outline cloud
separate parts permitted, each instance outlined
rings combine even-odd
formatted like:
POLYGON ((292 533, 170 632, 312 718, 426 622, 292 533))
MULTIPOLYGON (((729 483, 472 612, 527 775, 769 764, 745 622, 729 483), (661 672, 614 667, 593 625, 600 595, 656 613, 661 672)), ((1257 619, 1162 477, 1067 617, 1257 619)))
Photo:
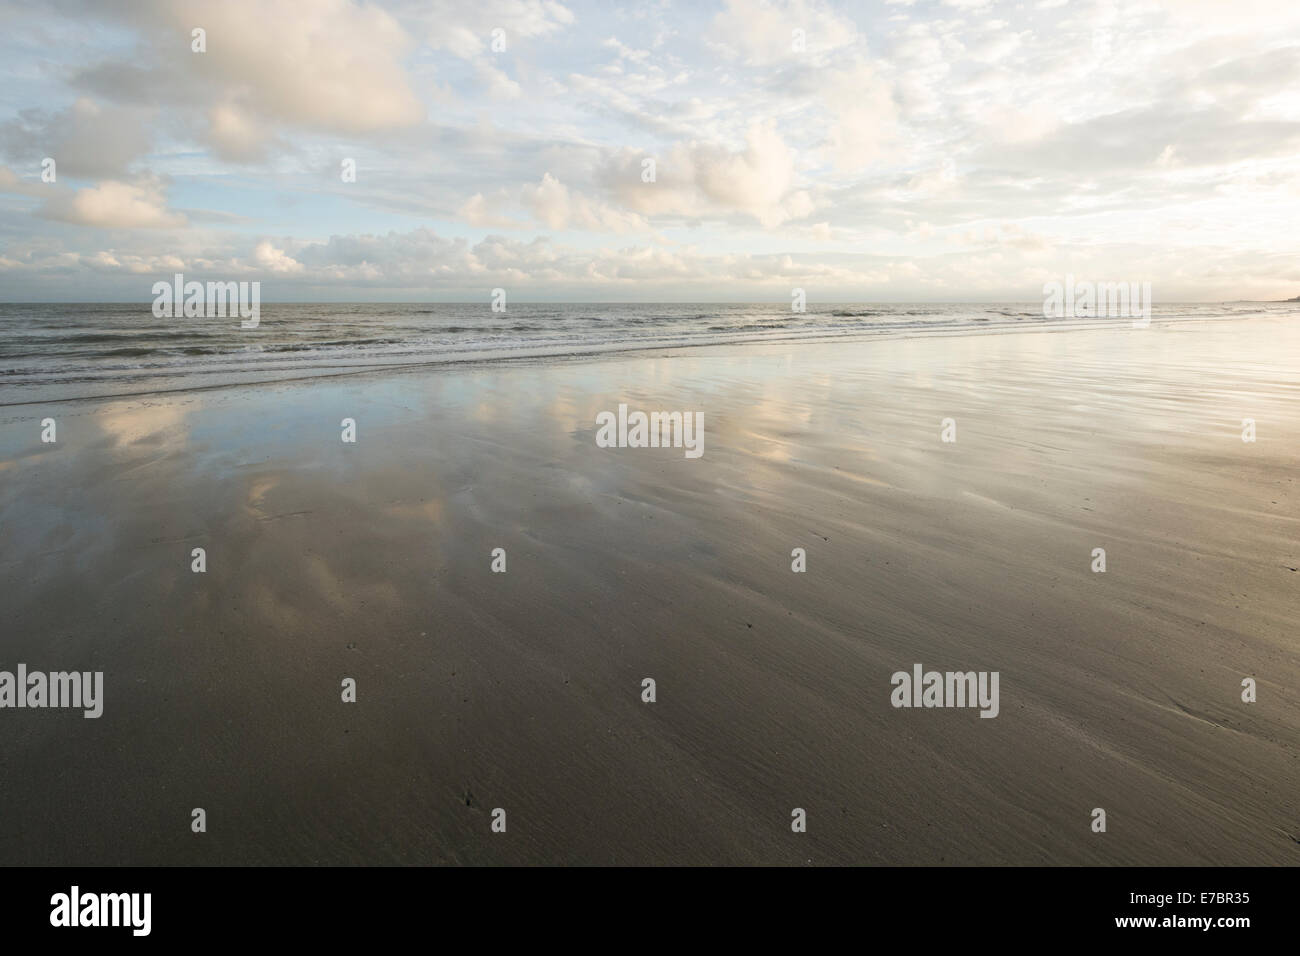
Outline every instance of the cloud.
POLYGON ((897 138, 898 114, 891 85, 880 77, 870 63, 859 61, 845 67, 829 71, 824 81, 823 102, 832 115, 827 141, 831 162, 839 170, 859 170, 895 147, 897 138))
POLYGON ((476 0, 471 5, 459 0, 422 0, 400 4, 402 20, 420 23, 422 40, 432 48, 445 50, 462 59, 472 59, 489 48, 493 29, 504 30, 507 51, 518 41, 551 36, 575 22, 574 13, 557 0, 476 0))
POLYGON ((58 175, 92 178, 124 176, 133 161, 148 152, 151 138, 148 123, 152 110, 138 108, 107 106, 87 97, 80 97, 67 109, 51 112, 34 109, 23 110, 16 119, 0 125, 0 149, 11 161, 38 165, 44 157, 54 158, 58 175))
POLYGON ((495 211, 496 207, 505 200, 499 196, 494 203, 481 193, 476 193, 463 203, 456 211, 456 217, 474 227, 481 228, 519 228, 525 225, 524 222, 512 219, 495 211))
POLYGON ((41 195, 43 190, 49 188, 48 184, 44 184, 38 180, 30 181, 21 178, 7 167, 0 167, 0 193, 10 193, 31 196, 41 195))
POLYGON ((649 230, 649 225, 642 216, 590 197, 571 189, 548 171, 537 184, 525 183, 514 194, 502 188, 489 196, 477 192, 457 208, 456 217, 474 227, 521 229, 535 224, 554 230, 576 229, 597 232, 625 233, 649 230), (516 211, 521 214, 513 217, 507 211, 516 211))
POLYGON ((378 5, 336 0, 144 0, 90 10, 91 14, 114 15, 146 37, 150 56, 129 61, 111 60, 80 70, 73 83, 128 102, 160 102, 200 107, 208 122, 204 137, 223 157, 244 161, 266 146, 272 124, 351 135, 412 126, 425 119, 425 109, 411 86, 403 65, 416 41, 391 14, 378 5), (206 52, 191 51, 191 29, 206 30, 206 52))
POLYGON ((235 269, 303 287, 441 288, 472 281, 566 282, 653 297, 652 283, 701 283, 712 270, 745 293, 795 269, 804 279, 843 274, 845 287, 874 290, 920 269, 898 294, 917 295, 930 275, 946 297, 1014 283, 1040 257, 1131 242, 1126 259, 1182 277, 1198 264, 1226 299, 1267 273, 1291 275, 1300 247, 1290 223, 1300 216, 1300 7, 1263 0, 1174 0, 999 3, 973 13, 941 2, 859 5, 817 0, 722 0, 717 5, 673 4, 570 8, 550 0, 53 0, 13 7, 0 40, 8 104, 0 114, 0 253, 8 279, 44 276, 56 292, 176 255, 192 267, 235 269), (40 159, 57 158, 59 182, 40 183, 40 159), (207 53, 190 52, 190 29, 207 30, 207 53), (340 182, 341 158, 357 159, 358 181, 340 182), (641 162, 656 160, 657 182, 643 183, 641 162), (492 241, 448 238, 494 230, 492 241), (804 30, 806 47, 794 50, 792 30, 804 30), (507 49, 489 47, 499 26, 507 49), (846 249, 876 258, 837 258, 846 249))
POLYGON ((256 162, 265 159, 272 138, 264 125, 239 106, 232 104, 218 104, 209 112, 206 140, 220 159, 240 163, 256 162))
POLYGON ((766 65, 790 59, 795 55, 794 30, 803 30, 804 53, 816 55, 854 44, 859 39, 856 25, 824 4, 805 0, 788 0, 781 2, 766 0, 726 0, 725 8, 714 20, 715 33, 721 44, 739 51, 751 64, 766 65))
POLYGON ((124 272, 136 275, 155 275, 161 273, 183 271, 187 266, 185 260, 172 254, 152 255, 141 255, 109 250, 102 250, 81 258, 81 264, 88 268, 99 272, 112 273, 124 272))
POLYGON ((43 217, 77 225, 105 228, 171 228, 186 225, 185 215, 168 210, 164 190, 157 179, 145 179, 134 183, 110 180, 71 192, 62 192, 46 202, 39 212, 43 217))
POLYGON ((512 79, 502 70, 486 62, 481 62, 476 65, 476 74, 481 88, 493 99, 505 100, 514 99, 520 96, 522 89, 519 83, 512 79))
MULTIPOLYGON (((490 234, 477 241, 442 236, 428 229, 372 234, 335 235, 326 241, 305 241, 287 237, 220 249, 195 247, 167 255, 146 255, 126 244, 76 253, 49 242, 9 249, 0 259, 8 287, 26 290, 29 277, 47 276, 65 289, 70 276, 91 275, 96 295, 148 301, 149 282, 182 271, 208 277, 261 279, 265 301, 378 296, 411 299, 484 299, 495 286, 510 288, 517 301, 533 297, 589 296, 652 300, 663 294, 700 301, 716 295, 750 301, 785 299, 793 286, 805 287, 812 301, 835 302, 887 299, 910 301, 958 296, 989 301, 1022 301, 1040 298, 1042 283, 1066 272, 1052 237, 1028 232, 1015 223, 995 223, 952 233, 946 250, 921 255, 901 256, 841 250, 721 253, 685 246, 670 248, 637 244, 586 248, 542 238, 516 239, 490 234)), ((1289 288, 1279 280, 1300 281, 1294 257, 1275 252, 1240 253, 1221 246, 1158 248, 1121 239, 1071 247, 1070 272, 1113 280, 1151 280, 1160 301, 1206 297, 1227 278, 1239 277, 1241 292, 1276 298, 1289 288)))
POLYGON ((593 231, 629 232, 648 229, 646 221, 640 216, 571 192, 566 186, 548 172, 537 186, 525 186, 521 192, 521 202, 537 220, 552 229, 578 228, 593 231))
POLYGON ((623 204, 647 216, 684 216, 692 219, 739 213, 769 228, 809 215, 817 208, 810 193, 796 187, 794 157, 771 122, 754 122, 747 131, 744 149, 734 151, 716 143, 698 142, 679 144, 656 161, 656 182, 642 182, 643 161, 648 157, 634 151, 623 151, 609 158, 601 175, 605 183, 623 204))
POLYGON ((303 265, 287 254, 281 249, 275 248, 269 240, 263 240, 257 244, 253 252, 253 262, 256 267, 267 272, 282 274, 298 273, 303 271, 303 265))

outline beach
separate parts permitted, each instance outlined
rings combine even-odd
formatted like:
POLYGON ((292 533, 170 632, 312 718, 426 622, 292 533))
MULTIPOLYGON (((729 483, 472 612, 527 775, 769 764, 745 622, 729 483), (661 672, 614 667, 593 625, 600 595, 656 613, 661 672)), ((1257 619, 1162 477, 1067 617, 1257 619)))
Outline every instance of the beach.
POLYGON ((1290 315, 1098 328, 970 331, 814 342, 751 342, 573 357, 551 356, 0 408, 0 577, 7 617, 0 669, 103 671, 103 712, 3 710, 0 861, 7 864, 491 864, 1272 865, 1300 863, 1300 645, 1298 641, 1300 328, 1290 315), (891 674, 924 669, 999 673, 1000 712, 893 707, 891 674), (704 452, 597 445, 596 417, 620 407, 702 412, 704 452), (56 420, 57 441, 41 442, 43 419, 56 420), (805 549, 806 571, 792 572, 792 550, 805 549), (791 831, 793 810, 806 811, 806 832, 791 831), (193 832, 193 809, 205 810, 206 832, 193 832))

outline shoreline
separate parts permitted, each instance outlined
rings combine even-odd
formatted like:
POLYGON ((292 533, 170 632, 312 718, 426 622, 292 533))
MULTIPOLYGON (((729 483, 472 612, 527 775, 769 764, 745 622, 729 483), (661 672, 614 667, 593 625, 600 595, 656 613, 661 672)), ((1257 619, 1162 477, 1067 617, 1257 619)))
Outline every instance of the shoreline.
MULTIPOLYGON (((207 384, 182 384, 175 387, 85 395, 25 399, 21 401, 0 400, 0 409, 43 404, 59 404, 209 391, 222 389, 308 382, 318 379, 340 379, 405 371, 424 371, 448 368, 537 363, 559 364, 624 356, 686 354, 708 349, 770 345, 777 346, 848 344, 918 338, 933 338, 1086 331, 1133 331, 1128 318, 1046 320, 1023 324, 993 324, 948 328, 908 328, 869 332, 859 331, 749 338, 738 336, 729 339, 687 343, 633 345, 612 343, 580 350, 521 349, 496 353, 457 353, 454 357, 375 363, 353 366, 321 366, 321 372, 275 378, 245 379, 207 384)), ((1280 318, 1265 313, 1190 319, 1182 317, 1153 319, 1151 324, 1173 330, 1186 323, 1270 320, 1280 318)), ((8 386, 17 395, 30 388, 39 389, 53 383, 39 385, 8 386)), ((231 374, 225 369, 208 372, 188 372, 188 376, 231 374)), ((5 386, 0 381, 0 396, 5 386)))
POLYGON ((0 862, 79 865, 401 863, 1296 865, 1300 860, 1300 659, 1293 630, 1300 519, 1296 474, 1299 327, 1282 320, 1065 335, 980 334, 693 348, 564 362, 491 363, 401 375, 371 373, 67 406, 53 447, 36 440, 36 410, 0 424, 0 523, 7 541, 0 576, 14 613, 0 668, 104 672, 103 716, 6 709, 11 753, 0 796, 17 825, 0 834, 0 862), (619 405, 703 411, 706 451, 597 447, 595 415, 619 405), (891 674, 925 670, 1000 674, 999 712, 893 707, 891 674), (1258 441, 1240 441, 1240 418, 1258 421, 1258 441), (1258 681, 1258 703, 1239 700, 1244 677, 1258 681), (191 809, 206 809, 208 832, 190 832, 191 809), (357 443, 340 442, 341 419, 357 422, 357 443), (507 810, 508 832, 491 832, 493 809, 507 810), (794 808, 807 811, 807 833, 790 831, 794 808), (340 700, 342 679, 356 680, 357 703, 340 700), (1094 547, 1106 549, 1106 573, 1090 571, 1094 547), (1096 807, 1107 810, 1108 833, 1091 832, 1096 807), (806 572, 792 572, 791 549, 806 550, 806 572), (945 417, 956 420, 956 443, 940 440, 945 417), (205 548, 206 571, 192 572, 192 548, 205 548), (494 548, 509 556, 505 574, 491 570, 494 548), (644 678, 656 680, 657 700, 642 700, 644 678))

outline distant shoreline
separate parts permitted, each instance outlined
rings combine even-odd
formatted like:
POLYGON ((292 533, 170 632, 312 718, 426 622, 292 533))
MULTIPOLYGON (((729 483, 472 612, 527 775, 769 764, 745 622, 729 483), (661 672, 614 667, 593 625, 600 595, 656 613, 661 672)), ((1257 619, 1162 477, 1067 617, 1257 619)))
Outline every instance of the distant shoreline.
MULTIPOLYGON (((720 332, 681 336, 670 332, 638 339, 576 339, 571 341, 487 343, 465 350, 433 348, 391 353, 345 348, 314 358, 299 350, 271 356, 273 361, 259 367, 253 354, 235 351, 220 356, 220 364, 188 365, 169 354, 148 367, 122 367, 115 358, 101 371, 83 354, 74 358, 79 369, 43 373, 37 368, 0 377, 0 408, 122 399, 253 386, 273 386, 316 379, 374 375, 422 369, 509 363, 545 364, 653 353, 684 353, 702 349, 759 346, 787 346, 897 339, 1001 335, 1023 332, 1061 332, 1114 329, 1128 331, 1129 320, 1091 317, 1063 319, 980 320, 964 324, 941 323, 795 329, 740 330, 731 334, 720 332)), ((1173 321, 1219 321, 1255 318, 1268 313, 1253 313, 1194 317, 1156 315, 1157 326, 1173 321)))

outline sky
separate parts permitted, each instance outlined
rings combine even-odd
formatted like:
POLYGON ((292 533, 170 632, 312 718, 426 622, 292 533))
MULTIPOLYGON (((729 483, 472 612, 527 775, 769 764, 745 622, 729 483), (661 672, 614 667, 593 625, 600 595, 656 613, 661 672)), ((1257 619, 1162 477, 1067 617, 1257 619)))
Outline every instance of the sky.
POLYGON ((516 301, 784 301, 799 287, 810 301, 1039 301, 1047 281, 1150 282, 1157 303, 1300 296, 1300 7, 1282 0, 901 0, 839 4, 814 0, 562 3, 557 0, 176 0, 0 1, 0 301, 151 301, 153 283, 182 272, 187 279, 260 281, 263 301, 487 301, 496 287, 516 301))

